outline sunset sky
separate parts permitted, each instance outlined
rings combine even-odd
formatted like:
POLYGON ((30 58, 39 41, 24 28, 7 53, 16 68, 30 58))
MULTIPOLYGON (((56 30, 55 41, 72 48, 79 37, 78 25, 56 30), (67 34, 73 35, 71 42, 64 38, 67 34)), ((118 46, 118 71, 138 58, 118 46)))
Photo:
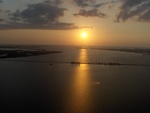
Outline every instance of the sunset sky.
POLYGON ((81 45, 85 44, 90 45, 95 45, 102 46, 100 45, 123 46, 150 46, 150 0, 0 0, 0 44, 43 44, 47 45, 51 44, 64 45, 81 45), (82 38, 82 33, 86 33, 86 38, 82 38))

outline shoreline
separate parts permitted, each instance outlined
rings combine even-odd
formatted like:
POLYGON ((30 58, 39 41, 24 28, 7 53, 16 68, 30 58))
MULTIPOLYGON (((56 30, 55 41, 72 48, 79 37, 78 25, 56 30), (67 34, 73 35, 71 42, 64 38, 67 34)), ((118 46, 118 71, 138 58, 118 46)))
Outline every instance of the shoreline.
POLYGON ((30 49, 32 50, 28 49, 30 50, 20 49, 16 50, 18 49, 14 50, 13 49, 11 50, 0 50, 0 59, 11 58, 23 57, 36 56, 49 54, 53 54, 62 53, 62 51, 48 51, 43 49, 35 50, 30 49))

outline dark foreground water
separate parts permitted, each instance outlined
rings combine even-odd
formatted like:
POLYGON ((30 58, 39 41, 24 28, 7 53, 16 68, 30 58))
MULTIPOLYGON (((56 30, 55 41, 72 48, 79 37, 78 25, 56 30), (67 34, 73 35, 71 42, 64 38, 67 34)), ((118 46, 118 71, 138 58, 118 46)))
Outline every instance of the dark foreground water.
POLYGON ((84 63, 89 62, 110 62, 138 64, 150 64, 150 56, 146 56, 138 54, 132 53, 117 52, 97 50, 81 49, 77 49, 73 47, 56 47, 52 46, 50 47, 44 47, 48 50, 62 50, 64 53, 57 54, 53 54, 41 56, 37 56, 24 58, 19 58, 9 59, 10 61, 1 60, 0 63, 0 112, 3 113, 11 112, 30 113, 38 113, 36 112, 45 113, 150 113, 150 66, 119 66, 91 65, 85 64, 77 65, 73 65, 63 62, 79 61, 84 63), (51 63, 54 65, 49 65, 51 63))

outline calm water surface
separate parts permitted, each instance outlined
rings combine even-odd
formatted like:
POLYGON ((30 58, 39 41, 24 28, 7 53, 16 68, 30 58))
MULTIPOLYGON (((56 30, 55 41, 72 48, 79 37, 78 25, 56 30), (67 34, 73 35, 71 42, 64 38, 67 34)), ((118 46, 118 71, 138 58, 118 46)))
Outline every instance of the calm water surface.
POLYGON ((8 61, 0 60, 0 99, 1 111, 10 112, 31 113, 41 112, 42 113, 150 113, 150 67, 142 66, 114 66, 92 65, 83 64, 79 65, 73 65, 63 62, 79 61, 84 63, 89 62, 108 62, 127 63, 146 64, 150 64, 150 56, 146 56, 138 54, 132 53, 117 52, 97 50, 83 49, 78 49, 74 47, 60 46, 53 46, 49 47, 43 47, 49 50, 62 50, 64 53, 38 56, 23 58, 12 58, 8 61), (49 65, 52 61, 54 65, 49 65))

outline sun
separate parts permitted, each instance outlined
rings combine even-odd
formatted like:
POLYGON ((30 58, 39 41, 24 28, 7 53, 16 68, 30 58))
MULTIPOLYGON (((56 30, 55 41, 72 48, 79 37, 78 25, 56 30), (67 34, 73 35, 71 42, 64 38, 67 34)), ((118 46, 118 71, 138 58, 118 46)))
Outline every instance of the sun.
POLYGON ((86 38, 87 36, 87 35, 84 31, 82 34, 82 38, 86 38))

